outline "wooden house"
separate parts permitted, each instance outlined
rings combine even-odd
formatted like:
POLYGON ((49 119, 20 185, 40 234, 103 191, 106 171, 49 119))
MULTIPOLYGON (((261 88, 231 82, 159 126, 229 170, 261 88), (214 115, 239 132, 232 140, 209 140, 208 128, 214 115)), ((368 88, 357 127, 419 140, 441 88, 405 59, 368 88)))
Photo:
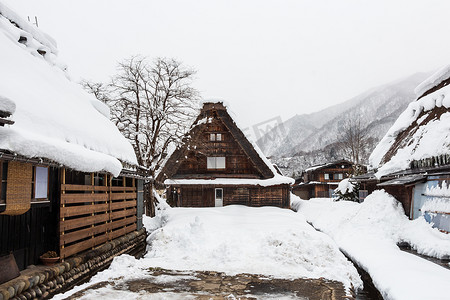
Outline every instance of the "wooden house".
POLYGON ((450 192, 447 184, 450 179, 450 66, 443 68, 419 85, 415 90, 417 97, 400 116, 374 150, 370 158, 370 163, 375 172, 365 175, 354 178, 370 192, 376 189, 384 189, 402 203, 404 209, 407 216, 414 219, 424 215, 426 219, 434 223, 435 227, 448 232, 450 231, 450 213, 448 209, 450 202, 450 192))
POLYGON ((303 171, 300 178, 297 180, 292 189, 293 193, 303 199, 307 200, 311 198, 329 198, 334 195, 334 191, 337 187, 340 181, 350 176, 354 170, 354 165, 350 161, 344 160, 341 160, 313 166, 303 171))
MULTIPOLYGON (((109 109, 67 78, 66 67, 58 61, 55 41, 0 3, 0 124, 0 257, 12 254, 20 270, 40 263, 39 256, 48 251, 55 251, 62 261, 66 260, 134 232, 136 236, 145 236, 142 226, 143 199, 142 194, 144 177, 140 175, 133 148, 108 119, 109 109)), ((107 254, 102 253, 105 262, 115 253, 110 246, 107 254)), ((128 250, 138 247, 135 237, 128 245, 128 250)), ((85 262, 94 269, 94 263, 88 262, 82 258, 75 263, 85 262)), ((76 265, 64 265, 61 269, 74 268, 76 265)), ((96 261, 95 266, 99 267, 103 264, 96 261)), ((84 256, 87 260, 94 256, 84 256)))
POLYGON ((157 181, 165 183, 168 201, 177 206, 188 207, 210 207, 237 204, 252 206, 276 206, 284 208, 290 207, 290 185, 294 180, 278 173, 256 145, 251 143, 233 120, 222 102, 216 103, 205 103, 200 113, 183 142, 170 156, 157 177, 157 181))

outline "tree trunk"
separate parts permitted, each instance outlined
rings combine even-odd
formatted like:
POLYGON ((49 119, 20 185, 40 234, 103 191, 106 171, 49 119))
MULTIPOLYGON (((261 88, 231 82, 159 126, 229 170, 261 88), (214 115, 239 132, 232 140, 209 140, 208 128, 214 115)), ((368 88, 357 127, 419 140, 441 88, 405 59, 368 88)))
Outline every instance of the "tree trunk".
POLYGON ((153 194, 154 184, 152 181, 145 186, 144 192, 145 210, 146 216, 153 217, 155 216, 155 210, 156 200, 153 194))

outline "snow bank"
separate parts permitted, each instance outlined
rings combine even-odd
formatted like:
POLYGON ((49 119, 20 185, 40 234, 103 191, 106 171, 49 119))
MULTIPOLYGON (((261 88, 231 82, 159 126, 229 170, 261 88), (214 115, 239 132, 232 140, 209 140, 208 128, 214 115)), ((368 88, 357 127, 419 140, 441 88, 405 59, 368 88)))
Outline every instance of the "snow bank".
POLYGON ((8 9, 5 5, 0 4, 0 47, 2 55, 0 57, 0 93, 2 97, 1 103, 6 103, 3 99, 8 98, 17 106, 12 117, 16 124, 0 128, 0 149, 5 149, 29 157, 40 157, 49 159, 76 170, 86 172, 107 171, 117 176, 123 167, 121 161, 137 166, 137 161, 131 144, 123 137, 115 126, 105 117, 110 111, 101 103, 82 89, 79 85, 67 79, 65 70, 58 61, 56 54, 56 45, 50 38, 8 9), (22 36, 27 41, 18 42, 22 36), (12 21, 20 27, 16 27, 12 21))
POLYGON ((332 237, 341 249, 346 253, 370 274, 376 286, 386 299, 406 300, 423 299, 447 299, 450 292, 450 271, 435 264, 413 255, 399 250, 396 244, 402 241, 408 242, 414 249, 423 254, 436 257, 442 257, 450 254, 450 236, 442 233, 435 229, 422 218, 412 221, 405 216, 400 203, 391 196, 383 191, 376 191, 367 197, 362 204, 346 201, 334 202, 330 199, 314 199, 307 201, 296 198, 293 200, 292 207, 296 208, 303 219, 303 216, 317 228, 332 237))
POLYGON ((422 112, 426 112, 430 111, 436 107, 441 107, 450 108, 450 86, 446 86, 420 99, 409 104, 407 108, 398 118, 374 150, 369 158, 370 164, 374 168, 379 167, 378 171, 375 175, 379 177, 393 172, 408 169, 411 161, 447 154, 450 150, 450 112, 446 112, 441 115, 440 119, 431 120, 426 124, 421 124, 425 118, 418 119, 422 112), (415 122, 418 130, 412 136, 408 138, 410 142, 404 142, 405 146, 397 151, 397 152, 389 161, 382 165, 382 159, 394 143, 398 135, 415 122))
POLYGON ((211 270, 224 272, 229 274, 250 273, 268 275, 280 278, 296 278, 303 277, 316 278, 323 277, 328 279, 341 281, 348 287, 352 284, 357 287, 361 286, 361 282, 357 273, 352 265, 339 251, 335 244, 325 235, 316 231, 297 215, 289 210, 271 207, 255 208, 234 205, 221 208, 180 208, 164 210, 163 216, 157 222, 163 227, 151 233, 148 240, 150 247, 144 261, 151 265, 169 269, 188 270, 211 270))

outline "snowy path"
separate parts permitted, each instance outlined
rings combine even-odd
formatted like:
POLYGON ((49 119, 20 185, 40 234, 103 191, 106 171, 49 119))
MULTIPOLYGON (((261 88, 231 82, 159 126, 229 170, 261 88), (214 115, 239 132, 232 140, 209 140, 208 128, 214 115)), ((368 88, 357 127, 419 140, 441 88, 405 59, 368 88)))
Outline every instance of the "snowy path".
POLYGON ((409 243, 420 252, 439 257, 450 255, 450 236, 439 232, 421 220, 409 221, 394 198, 383 192, 375 192, 361 204, 344 201, 340 202, 333 202, 329 199, 315 199, 307 201, 299 200, 294 201, 293 205, 298 211, 302 219, 304 217, 318 229, 332 237, 340 248, 344 252, 370 274, 375 285, 380 291, 385 299, 402 300, 430 300, 439 299, 446 300, 450 299, 450 271, 436 264, 409 253, 400 250, 396 244, 404 240, 409 243))

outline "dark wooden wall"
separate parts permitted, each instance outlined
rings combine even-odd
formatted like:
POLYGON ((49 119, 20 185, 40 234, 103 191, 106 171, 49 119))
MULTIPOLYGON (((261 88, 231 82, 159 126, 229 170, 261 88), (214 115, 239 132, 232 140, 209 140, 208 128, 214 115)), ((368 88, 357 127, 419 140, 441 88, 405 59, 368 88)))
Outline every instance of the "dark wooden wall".
POLYGON ((15 216, 0 215, 0 256, 8 254, 12 252, 14 255, 19 269, 23 270, 29 265, 39 263, 39 256, 49 250, 58 251, 58 237, 57 233, 58 215, 58 205, 57 200, 59 191, 57 183, 58 179, 58 169, 53 168, 49 168, 49 198, 50 202, 36 203, 32 203, 29 211, 24 214, 15 216))
MULTIPOLYGON (((290 208, 290 190, 288 185, 280 185, 278 186, 265 187, 255 186, 221 186, 216 188, 223 188, 223 202, 224 206, 234 204, 258 207, 263 206, 275 206, 285 208, 290 208)), ((215 201, 214 197, 215 193, 215 187, 199 186, 183 186, 179 188, 180 192, 177 205, 184 207, 215 207, 215 201)), ((173 192, 170 197, 174 197, 173 192)))
POLYGON ((402 205, 407 216, 410 217, 411 208, 411 204, 413 188, 412 186, 408 187, 400 186, 387 186, 383 187, 386 192, 390 194, 399 201, 402 205))
POLYGON ((236 141, 225 125, 218 119, 213 119, 211 123, 203 124, 204 128, 198 136, 190 142, 188 154, 181 164, 173 178, 183 177, 184 178, 207 178, 214 176, 240 178, 261 178, 261 174, 256 169, 241 147, 236 141), (207 168, 207 157, 214 156, 226 156, 226 169, 212 170, 207 168), (221 141, 210 141, 209 137, 211 133, 219 133, 223 136, 221 141))

